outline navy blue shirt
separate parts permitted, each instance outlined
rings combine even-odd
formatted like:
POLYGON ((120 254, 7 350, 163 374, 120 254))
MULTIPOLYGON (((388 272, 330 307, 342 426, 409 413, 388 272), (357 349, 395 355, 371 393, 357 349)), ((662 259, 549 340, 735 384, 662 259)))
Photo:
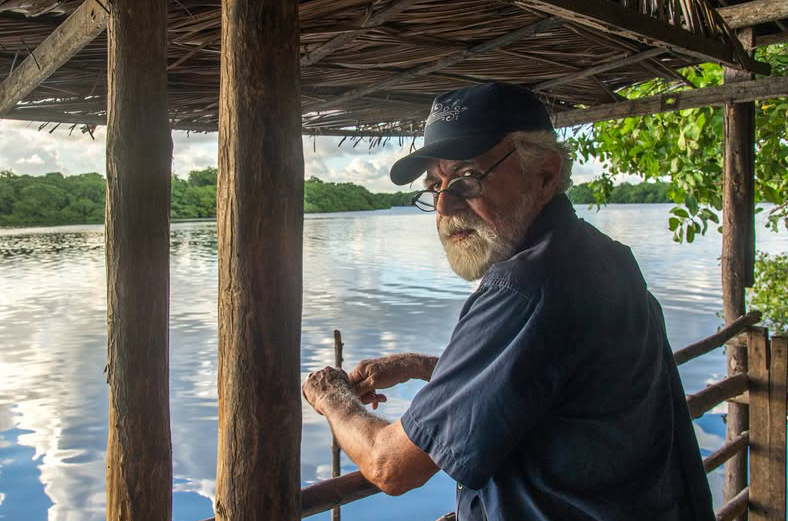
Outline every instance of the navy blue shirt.
POLYGON ((705 521, 714 519, 709 490, 675 362, 667 340, 661 307, 649 292, 630 250, 577 217, 569 200, 563 194, 555 198, 540 212, 519 252, 510 259, 493 265, 465 304, 448 346, 437 363, 431 381, 418 393, 400 422, 411 441, 431 456, 434 462, 457 482, 457 512, 459 521, 483 520, 566 521, 705 521))

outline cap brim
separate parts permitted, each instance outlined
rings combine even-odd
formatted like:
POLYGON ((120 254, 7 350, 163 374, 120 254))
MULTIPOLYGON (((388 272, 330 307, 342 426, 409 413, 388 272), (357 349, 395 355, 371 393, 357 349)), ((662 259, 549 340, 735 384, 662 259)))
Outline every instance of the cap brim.
POLYGON ((504 138, 506 134, 485 135, 481 135, 457 137, 436 141, 400 159, 393 164, 390 171, 390 177, 393 183, 399 185, 404 185, 413 181, 425 172, 430 160, 435 159, 458 160, 465 160, 474 158, 489 150, 504 138))

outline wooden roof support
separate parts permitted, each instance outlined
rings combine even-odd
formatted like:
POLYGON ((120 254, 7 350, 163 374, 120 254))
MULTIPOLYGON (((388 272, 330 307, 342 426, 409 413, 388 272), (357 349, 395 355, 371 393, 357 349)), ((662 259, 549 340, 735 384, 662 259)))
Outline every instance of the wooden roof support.
POLYGON ((108 14, 105 7, 95 0, 86 0, 77 9, 18 66, 0 86, 0 118, 14 107, 66 62, 100 34, 107 27, 108 14))
POLYGON ((404 83, 408 80, 434 72, 457 64, 473 56, 480 55, 542 32, 559 26, 562 21, 551 17, 519 29, 481 44, 476 45, 468 49, 456 52, 435 61, 397 74, 388 79, 369 86, 353 90, 320 104, 319 110, 324 110, 367 95, 379 91, 404 83))
POLYGON ((629 101, 605 104, 586 109, 579 109, 556 113, 554 117, 554 125, 559 128, 616 119, 646 115, 682 109, 724 105, 727 102, 742 102, 773 98, 788 95, 788 76, 738 82, 721 86, 700 88, 694 90, 648 97, 629 101))
POLYGON ((172 460, 169 400, 169 231, 172 144, 168 120, 167 89, 167 5, 159 0, 114 0, 108 27, 108 56, 107 197, 105 240, 107 275, 108 356, 106 371, 109 388, 109 430, 107 450, 107 519, 129 521, 170 520, 172 510, 172 460))
POLYGON ((666 49, 655 48, 620 59, 601 64, 551 80, 546 81, 533 86, 532 89, 536 91, 545 90, 561 85, 589 77, 604 72, 612 70, 635 63, 653 58, 665 53, 666 49))
POLYGON ((218 339, 219 343, 218 394, 219 422, 215 511, 217 521, 265 519, 271 521, 290 521, 300 518, 300 458, 301 420, 300 357, 304 176, 300 111, 298 2, 276 0, 223 0, 217 205, 217 231, 219 272, 218 339))
MULTIPOLYGON (((729 103, 724 104, 723 117, 724 122, 723 157, 723 201, 722 224, 723 232, 721 258, 721 277, 725 324, 731 323, 746 312, 745 297, 745 288, 752 285, 754 256, 755 148, 755 107, 753 102, 729 103)), ((725 501, 731 501, 747 484, 747 456, 741 453, 726 462, 723 494, 725 501)), ((737 403, 729 403, 726 425, 726 440, 730 441, 750 427, 748 406, 737 403)), ((726 350, 728 375, 747 370, 748 364, 747 350, 730 344, 726 350)), ((725 87, 736 87, 749 82, 753 76, 745 72, 725 67, 724 72, 725 87)), ((751 40, 754 31, 748 28, 739 36, 744 40, 751 40)))
MULTIPOLYGON (((534 8, 572 22, 637 41, 652 47, 661 47, 679 53, 696 57, 706 61, 717 62, 737 68, 743 66, 736 61, 730 48, 720 41, 694 34, 688 31, 657 20, 649 16, 607 0, 515 0, 515 5, 525 8, 534 8)), ((761 74, 769 74, 769 65, 749 60, 746 65, 748 69, 761 74)))
POLYGON ((754 0, 733 6, 717 8, 717 11, 729 26, 733 29, 749 27, 769 22, 775 22, 788 17, 788 3, 784 0, 754 0))
POLYGON ((341 48, 370 29, 380 25, 388 19, 400 13, 419 0, 393 0, 388 6, 369 16, 363 21, 359 30, 351 31, 338 35, 319 47, 310 51, 300 59, 300 66, 308 66, 316 63, 333 52, 341 48))

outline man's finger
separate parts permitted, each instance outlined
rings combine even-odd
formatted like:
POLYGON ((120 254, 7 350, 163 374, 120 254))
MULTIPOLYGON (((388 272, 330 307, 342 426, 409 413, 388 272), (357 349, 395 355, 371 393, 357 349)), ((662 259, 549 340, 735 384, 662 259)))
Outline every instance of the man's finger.
POLYGON ((348 375, 348 380, 349 378, 350 383, 355 383, 364 380, 367 376, 366 371, 361 371, 360 368, 362 366, 358 366, 352 370, 348 375))
POLYGON ((357 396, 362 396, 368 393, 372 393, 376 390, 371 380, 368 378, 355 383, 351 382, 354 390, 357 396))

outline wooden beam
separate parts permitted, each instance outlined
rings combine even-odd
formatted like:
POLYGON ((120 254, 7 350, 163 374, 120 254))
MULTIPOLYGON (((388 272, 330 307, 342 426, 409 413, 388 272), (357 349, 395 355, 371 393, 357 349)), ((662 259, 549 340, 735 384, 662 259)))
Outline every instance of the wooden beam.
POLYGON ((735 29, 754 26, 764 23, 773 22, 788 18, 788 3, 784 0, 754 0, 731 6, 718 8, 717 11, 723 18, 730 28, 735 29))
POLYGON ((735 396, 742 394, 747 390, 748 382, 747 374, 743 373, 739 373, 728 377, 719 382, 709 386, 698 392, 687 397, 687 403, 691 418, 696 419, 715 406, 735 396))
POLYGON ((726 443, 719 449, 704 459, 703 462, 704 471, 707 473, 711 472, 732 457, 748 447, 749 439, 749 431, 745 431, 736 438, 726 443))
POLYGON ((108 15, 104 8, 94 0, 86 0, 80 6, 39 45, 0 85, 0 117, 13 108, 59 68, 99 35, 107 26, 108 15))
POLYGON ((750 392, 750 508, 749 521, 784 521, 786 517, 786 381, 788 377, 788 367, 786 360, 788 353, 788 339, 784 337, 773 337, 770 343, 765 329, 759 327, 749 335, 749 367, 752 384, 750 392))
POLYGON ((665 53, 665 49, 658 48, 652 49, 621 59, 615 60, 562 76, 558 78, 540 83, 533 86, 532 90, 537 91, 546 90, 561 85, 582 79, 604 72, 622 67, 645 60, 650 59, 665 53))
POLYGON ((749 489, 745 488, 734 497, 734 498, 729 501, 719 510, 715 513, 716 521, 733 521, 743 514, 747 512, 748 504, 748 499, 749 489))
MULTIPOLYGON (((534 8, 540 11, 557 16, 565 20, 590 27, 597 30, 634 40, 652 47, 660 47, 707 61, 717 62, 737 68, 741 67, 730 48, 720 41, 695 34, 681 28, 657 20, 649 16, 607 0, 515 0, 515 6, 534 8)), ((750 60, 744 66, 761 74, 770 74, 768 65, 750 60)))
POLYGON ((788 95, 788 76, 738 82, 721 86, 700 88, 695 90, 647 97, 629 101, 599 105, 588 109, 578 109, 556 113, 553 117, 555 127, 573 126, 602 121, 640 116, 683 109, 724 105, 727 101, 736 103, 774 98, 788 95))
POLYGON ((380 492, 378 488, 364 478, 360 471, 356 471, 336 478, 324 480, 304 488, 302 492, 302 517, 306 517, 370 496, 380 492))
POLYGON ((300 346, 302 302, 302 264, 304 184, 300 96, 298 2, 275 0, 222 0, 222 41, 217 202, 217 226, 219 277, 218 334, 219 345, 218 392, 219 422, 215 513, 217 521, 246 520, 291 521, 300 518, 300 452, 301 430, 300 346))
MULTIPOLYGON (((380 492, 378 488, 363 477, 360 471, 355 471, 336 478, 322 480, 301 489, 301 517, 304 518, 327 511, 333 508, 371 496, 380 492)), ((202 521, 215 521, 219 518, 213 517, 202 521)))
POLYGON ((335 37, 319 47, 306 53, 300 60, 301 67, 312 65, 345 45, 366 32, 370 29, 378 26, 390 18, 395 16, 411 5, 420 0, 393 0, 388 6, 369 16, 361 23, 361 29, 346 32, 335 37))
POLYGON ((108 57, 107 200, 105 224, 105 244, 107 273, 108 357, 106 371, 109 388, 109 427, 107 457, 107 519, 131 521, 158 520, 166 521, 171 518, 172 486, 172 460, 169 401, 169 224, 172 145, 167 112, 167 5, 159 0, 113 0, 108 26, 108 57))
POLYGON ((324 110, 365 96, 369 94, 401 84, 411 79, 431 73, 454 65, 474 56, 480 55, 542 32, 552 29, 560 25, 561 21, 555 18, 548 18, 514 31, 481 44, 476 45, 468 49, 456 52, 435 61, 397 74, 388 79, 369 86, 352 90, 335 98, 326 101, 320 104, 320 110, 324 110))
POLYGON ((788 43, 788 31, 778 33, 769 35, 756 35, 754 40, 753 48, 766 46, 775 44, 784 43, 788 43))
POLYGON ((721 330, 707 338, 692 344, 674 353, 675 364, 680 365, 709 352, 714 349, 720 346, 743 331, 748 327, 760 322, 762 316, 760 311, 752 311, 740 317, 721 330))

